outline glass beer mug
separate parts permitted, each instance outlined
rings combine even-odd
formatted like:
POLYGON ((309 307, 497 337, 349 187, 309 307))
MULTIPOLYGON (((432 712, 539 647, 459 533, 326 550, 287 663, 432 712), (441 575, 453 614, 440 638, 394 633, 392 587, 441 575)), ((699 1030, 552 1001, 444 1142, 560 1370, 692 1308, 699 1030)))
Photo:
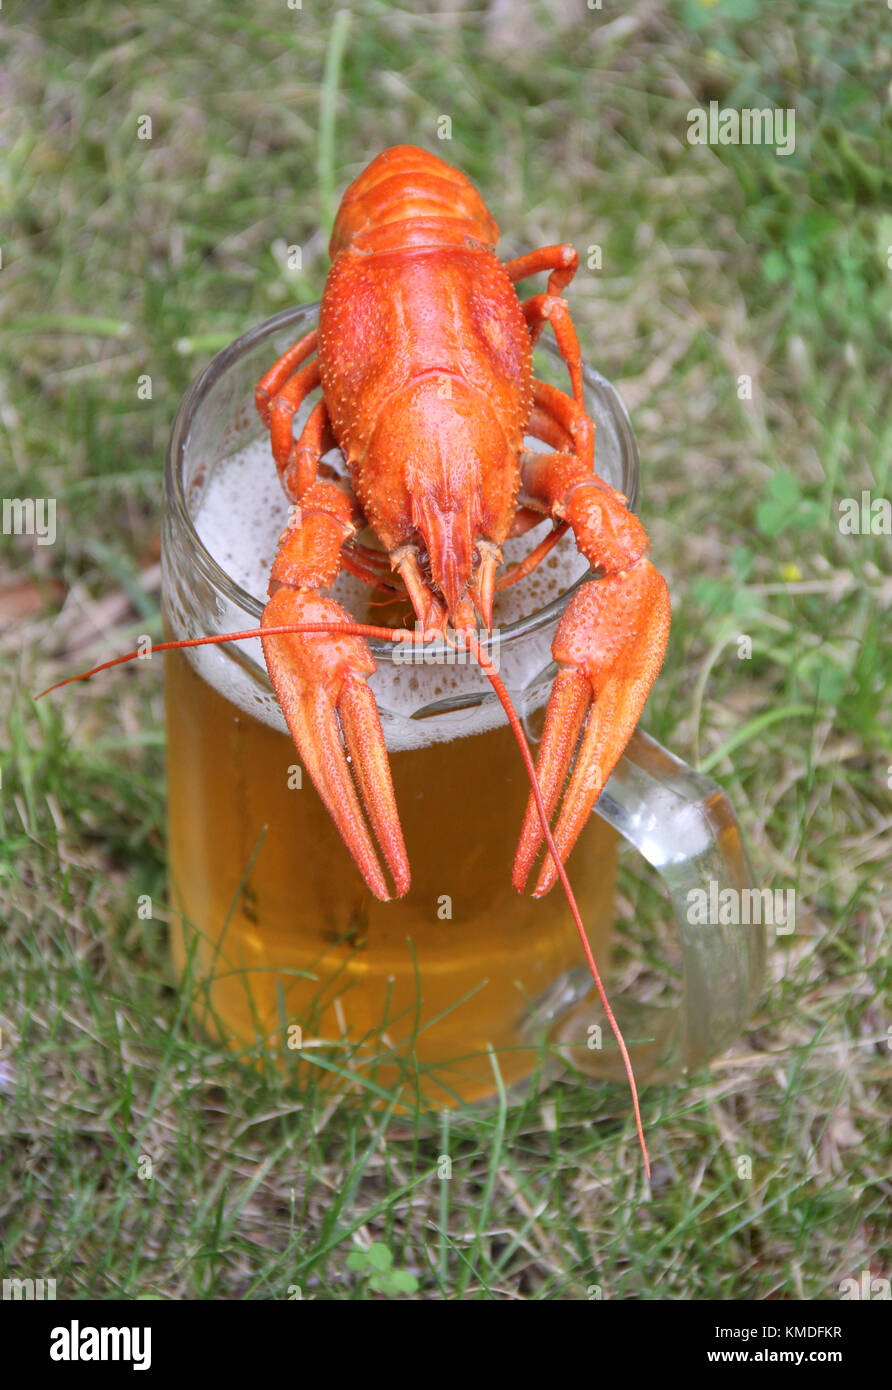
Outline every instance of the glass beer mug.
MULTIPOLYGON (((258 639, 170 653, 165 668, 173 960, 205 1028, 249 1058, 263 1050, 312 1069, 321 1088, 400 1091, 434 1108, 483 1100, 496 1090, 495 1063, 505 1086, 517 1086, 561 1058, 589 1076, 620 1078, 622 1064, 584 962, 574 925, 559 883, 540 901, 514 891, 510 872, 529 792, 525 768, 494 693, 474 663, 445 667, 425 648, 422 665, 393 643, 370 642, 379 671, 369 680, 379 703, 412 875, 407 896, 382 904, 368 891, 299 759, 270 686, 258 639)), ((760 926, 703 925, 689 909, 691 889, 748 888, 753 880, 734 814, 723 791, 638 730, 613 774, 568 861, 568 874, 639 1080, 671 1078, 713 1056, 740 1032, 760 986, 765 944, 760 926), (669 1008, 641 1002, 610 988, 617 845, 623 836, 661 876, 672 902, 683 976, 679 997, 669 1008)), ((259 625, 270 564, 288 509, 253 401, 254 384, 281 352, 316 323, 312 306, 282 312, 220 352, 194 384, 177 413, 167 459, 163 568, 166 635, 181 638, 248 629, 259 625)), ((527 591, 518 617, 497 617, 499 669, 534 744, 555 669, 549 646, 563 608, 587 569, 567 538, 573 576, 565 583, 551 558, 515 590, 527 591)), ((596 424, 597 471, 636 504, 638 454, 628 417, 613 386, 587 368, 587 407, 596 424)), ((381 606, 364 591, 342 601, 357 621, 384 623, 381 606)), ((407 622, 407 602, 391 606, 394 627, 407 622)), ((545 350, 545 369, 559 382, 557 357, 545 350)))

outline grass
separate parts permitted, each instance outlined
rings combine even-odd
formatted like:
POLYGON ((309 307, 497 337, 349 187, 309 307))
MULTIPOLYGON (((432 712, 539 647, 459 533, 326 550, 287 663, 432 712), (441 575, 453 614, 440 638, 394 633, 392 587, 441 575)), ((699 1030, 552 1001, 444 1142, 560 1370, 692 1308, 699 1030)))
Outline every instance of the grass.
MULTIPOLYGON (((887 869, 890 851, 889 537, 840 532, 841 499, 890 496, 890 243, 883 6, 724 0, 570 10, 559 23, 546 7, 355 4, 348 20, 267 0, 240 11, 193 1, 135 8, 86 0, 77 7, 42 5, 4 21, 8 83, 0 411, 4 495, 57 498, 57 544, 3 536, 1 678, 8 719, 2 762, 0 869, 0 1227, 4 1273, 57 1277, 61 1297, 290 1298, 527 1298, 833 1298, 845 1276, 890 1275, 889 1182, 890 984, 887 869), (586 356, 619 385, 632 411, 643 459, 642 513, 674 598, 671 651, 644 718, 657 738, 722 781, 738 811, 763 883, 798 891, 797 931, 771 944, 767 988, 746 1037, 707 1072, 643 1094, 655 1174, 652 1195, 643 1195, 625 1091, 564 1076, 538 1098, 447 1124, 433 1137, 366 1107, 332 1107, 269 1067, 245 1069, 193 1033, 187 989, 166 984, 163 747, 159 668, 124 671, 35 707, 30 693, 157 630, 161 458, 177 400, 214 349, 278 308, 321 292, 332 201, 375 151, 406 139, 438 149, 478 182, 501 225, 505 255, 561 238, 602 249, 602 269, 580 271, 569 295, 586 356), (796 151, 687 144, 687 110, 711 102, 796 109, 796 151), (287 246, 302 246, 302 269, 287 269, 287 246), (436 140, 441 117, 452 118, 452 142, 436 140)), ((617 915, 660 938, 667 910, 648 875, 626 861, 617 915)))

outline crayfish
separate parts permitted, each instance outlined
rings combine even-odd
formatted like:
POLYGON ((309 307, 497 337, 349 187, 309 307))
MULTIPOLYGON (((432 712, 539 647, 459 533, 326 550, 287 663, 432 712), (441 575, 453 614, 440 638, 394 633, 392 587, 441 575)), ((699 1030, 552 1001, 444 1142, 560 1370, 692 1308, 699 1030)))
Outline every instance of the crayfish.
MULTIPOLYGON (((408 892, 410 876, 382 727, 368 678, 376 668, 366 637, 395 638, 395 631, 356 623, 325 591, 344 568, 374 587, 382 583, 382 562, 415 611, 421 641, 450 630, 478 661, 506 709, 530 776, 531 792, 514 863, 513 884, 522 891, 544 839, 547 848, 534 891, 542 896, 560 877, 603 1005, 617 1038, 631 1086, 639 1135, 647 1162, 631 1062, 607 1001, 563 864, 632 734, 665 655, 670 618, 667 584, 650 562, 648 537, 623 496, 594 472, 594 424, 586 413, 579 342, 563 293, 578 269, 578 254, 569 243, 548 246, 502 263, 496 254, 499 229, 468 177, 442 160, 413 146, 395 146, 376 157, 345 193, 335 219, 318 327, 290 348, 258 382, 254 396, 292 512, 278 544, 260 629, 158 644, 155 651, 260 636, 272 684, 303 762, 371 891, 384 901, 390 895, 377 853, 382 853, 398 897, 408 892), (556 529, 522 564, 526 574, 568 528, 597 576, 576 589, 558 625, 551 649, 557 668, 535 768, 510 698, 475 636, 476 616, 490 632, 495 591, 515 577, 499 576, 503 543, 549 518, 556 529), (570 379, 571 395, 533 377, 533 346, 549 323, 570 379), (549 272, 545 291, 520 301, 514 285, 539 272, 549 272), (294 420, 303 402, 320 385, 323 393, 295 439, 294 420), (348 479, 335 475, 321 460, 335 444, 345 459, 348 479), (547 452, 524 449, 527 435, 547 445, 547 452), (381 549, 361 543, 369 527, 381 549)), ((131 659, 135 652, 85 674, 131 659)))
MULTIPOLYGON (((381 573, 357 538, 368 525, 403 583, 422 632, 473 631, 476 612, 489 630, 502 543, 548 517, 571 526, 578 548, 602 576, 576 591, 555 634, 552 651, 559 670, 550 696, 536 773, 550 819, 580 743, 553 834, 561 860, 565 860, 634 729, 663 659, 669 630, 668 586, 649 561, 647 535, 620 495, 594 473, 594 425, 585 410, 580 345, 562 292, 578 269, 578 254, 571 245, 553 245, 502 264, 495 253, 499 230, 469 178, 437 157, 412 146, 396 146, 380 154, 346 191, 335 219, 318 327, 289 349, 256 386, 256 401, 286 494, 295 506, 274 560, 262 629, 292 624, 351 622, 341 606, 320 594, 345 567, 374 586, 381 573), (532 348, 547 322, 551 324, 572 385, 572 397, 533 377, 532 348), (319 474, 319 460, 336 442, 349 469, 349 485, 319 474), (513 285, 540 271, 549 271, 546 291, 520 302, 513 285), (292 421, 302 402, 321 383, 322 396, 295 440, 292 421), (550 453, 524 451, 525 434, 547 443, 550 453)), ((265 663, 301 757, 372 892, 386 898, 387 889, 347 763, 341 730, 367 814, 399 896, 408 890, 410 876, 378 712, 365 678, 377 669, 365 638, 301 632, 263 639, 265 663)), ((532 794, 515 859, 513 882, 522 890, 544 835, 532 794)), ((548 892, 558 872, 553 856, 546 855, 534 892, 548 892)))

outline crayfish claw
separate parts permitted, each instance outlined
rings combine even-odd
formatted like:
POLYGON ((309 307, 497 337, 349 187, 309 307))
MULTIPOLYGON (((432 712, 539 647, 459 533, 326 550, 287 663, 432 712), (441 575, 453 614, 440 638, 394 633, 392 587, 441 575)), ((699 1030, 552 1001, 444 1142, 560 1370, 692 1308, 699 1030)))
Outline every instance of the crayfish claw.
MULTIPOLYGON (((559 671, 552 688, 537 762, 536 773, 549 822, 552 818, 592 698, 591 686, 583 674, 575 668, 559 671)), ((523 891, 531 868, 544 838, 542 826, 535 800, 530 796, 515 860, 512 881, 517 891, 523 891)))
POLYGON ((410 873, 392 784, 386 746, 374 697, 365 680, 377 668, 365 638, 352 634, 337 635, 337 628, 352 621, 339 604, 314 594, 284 588, 277 591, 265 607, 261 624, 265 628, 303 622, 325 624, 326 632, 296 632, 266 636, 261 639, 270 676, 290 732, 309 775, 371 891, 383 902, 392 897, 362 811, 366 812, 394 882, 396 896, 404 896, 410 884, 410 873), (350 773, 349 752, 354 775, 350 773))
POLYGON ((365 808, 395 885, 397 898, 404 896, 410 885, 410 872, 394 795, 387 752, 374 695, 364 679, 351 675, 345 682, 337 707, 357 782, 360 788, 365 808))
MULTIPOLYGON (((663 661, 669 632, 670 610, 667 584, 646 558, 628 569, 585 584, 573 597, 558 628, 551 651, 561 667, 550 696, 536 770, 549 821, 566 780, 566 788, 553 835, 562 864, 566 860, 602 790, 631 737, 663 661)), ((544 837, 535 802, 530 798, 515 861, 513 884, 522 890, 544 837)), ((541 867, 533 894, 538 897, 547 893, 557 879, 557 869, 549 852, 541 867)))

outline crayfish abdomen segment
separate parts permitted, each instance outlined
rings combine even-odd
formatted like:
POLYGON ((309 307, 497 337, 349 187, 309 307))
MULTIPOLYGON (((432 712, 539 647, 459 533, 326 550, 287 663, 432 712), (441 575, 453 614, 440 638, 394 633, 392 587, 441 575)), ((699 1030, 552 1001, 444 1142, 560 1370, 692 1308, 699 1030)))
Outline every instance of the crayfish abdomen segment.
POLYGON ((495 246, 499 235, 498 228, 478 191, 463 172, 424 150, 414 146, 400 145, 385 150, 371 162, 345 192, 338 210, 329 247, 332 262, 348 246, 375 238, 388 240, 390 229, 395 229, 396 241, 403 239, 421 226, 449 224, 483 245, 495 246))

